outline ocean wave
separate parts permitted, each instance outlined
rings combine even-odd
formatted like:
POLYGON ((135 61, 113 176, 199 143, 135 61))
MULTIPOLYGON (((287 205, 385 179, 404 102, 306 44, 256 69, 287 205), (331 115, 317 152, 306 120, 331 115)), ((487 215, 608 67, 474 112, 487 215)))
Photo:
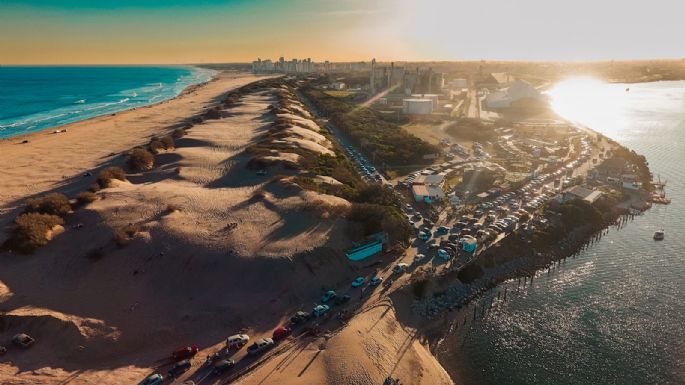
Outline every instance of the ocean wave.
MULTIPOLYGON (((189 68, 190 74, 177 76, 168 83, 161 82, 141 83, 139 87, 134 87, 111 94, 106 97, 111 100, 96 100, 100 97, 84 98, 87 88, 82 92, 54 96, 53 98, 63 100, 67 103, 56 108, 36 113, 11 117, 6 114, 0 126, 0 137, 9 137, 15 135, 70 123, 98 116, 121 111, 136 107, 157 103, 174 97, 180 94, 186 87, 209 80, 216 71, 196 68, 189 68)), ((21 111, 17 109, 11 111, 21 111)))

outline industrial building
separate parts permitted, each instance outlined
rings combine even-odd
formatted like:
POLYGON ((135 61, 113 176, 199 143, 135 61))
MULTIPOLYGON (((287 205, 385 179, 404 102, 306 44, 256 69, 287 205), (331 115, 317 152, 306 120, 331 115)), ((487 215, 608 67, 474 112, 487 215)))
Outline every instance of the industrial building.
POLYGON ((431 114, 433 111, 433 101, 429 99, 424 99, 413 98, 409 99, 403 99, 403 114, 413 114, 420 115, 431 114))
POLYGON ((499 109, 511 107, 511 104, 522 99, 532 99, 541 100, 544 98, 537 89, 527 82, 522 80, 516 80, 507 88, 488 94, 485 100, 485 104, 488 109, 499 109))
POLYGON ((415 93, 431 93, 440 92, 444 86, 444 75, 441 73, 436 73, 430 67, 426 70, 421 70, 417 67, 413 70, 406 69, 405 67, 395 66, 393 61, 389 66, 378 65, 374 58, 371 63, 369 84, 370 92, 374 94, 387 90, 392 93, 408 95, 415 93))
POLYGON ((433 110, 437 110, 439 107, 439 102, 438 104, 439 99, 439 95, 437 94, 412 94, 411 97, 415 99, 427 99, 432 101, 433 106, 433 110))

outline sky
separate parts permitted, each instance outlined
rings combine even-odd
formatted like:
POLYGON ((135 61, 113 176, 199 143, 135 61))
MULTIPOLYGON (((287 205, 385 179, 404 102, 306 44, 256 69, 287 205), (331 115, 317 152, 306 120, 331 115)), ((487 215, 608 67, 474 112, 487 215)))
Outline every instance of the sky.
POLYGON ((685 33, 685 24, 682 20, 685 4, 682 0, 489 0, 212 0, 0 0, 0 65, 23 64, 158 64, 246 62, 259 58, 311 58, 315 61, 405 60, 410 61, 448 60, 613 60, 683 58, 685 54, 681 40, 685 33))

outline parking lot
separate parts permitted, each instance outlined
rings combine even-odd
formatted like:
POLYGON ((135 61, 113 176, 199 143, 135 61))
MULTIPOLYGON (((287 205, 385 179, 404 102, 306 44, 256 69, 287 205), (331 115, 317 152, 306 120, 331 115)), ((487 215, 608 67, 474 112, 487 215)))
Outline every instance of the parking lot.
MULTIPOLYGON (((426 264, 431 260, 431 266, 436 271, 441 268, 460 269, 487 249, 518 229, 527 229, 535 224, 536 219, 544 223, 544 219, 536 218, 541 207, 565 188, 573 177, 584 174, 591 165, 590 160, 592 153, 586 137, 583 137, 577 157, 559 165, 554 171, 538 175, 517 190, 500 194, 493 190, 489 197, 475 204, 459 207, 467 213, 449 221, 446 215, 441 215, 435 223, 425 218, 418 209, 414 202, 406 203, 403 209, 409 224, 416 232, 416 238, 412 239, 412 244, 401 261, 415 267, 426 264)), ((408 187, 417 175, 440 172, 445 168, 441 165, 429 167, 408 176, 402 185, 408 187)), ((445 167, 455 166, 449 162, 445 167)))

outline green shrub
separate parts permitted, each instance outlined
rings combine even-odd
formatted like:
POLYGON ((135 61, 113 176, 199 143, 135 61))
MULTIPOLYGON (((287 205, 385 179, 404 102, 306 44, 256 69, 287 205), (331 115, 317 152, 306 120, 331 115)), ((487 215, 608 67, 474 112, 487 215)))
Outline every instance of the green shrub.
POLYGON ((351 208, 348 214, 347 219, 361 224, 365 235, 368 235, 382 231, 387 233, 389 244, 408 243, 412 231, 407 222, 397 208, 390 206, 385 206, 376 204, 358 203, 354 203, 351 208))
POLYGON ((68 199, 65 195, 58 193, 51 193, 42 197, 30 199, 26 200, 26 212, 33 213, 39 213, 63 216, 71 212, 71 206, 68 199))
POLYGON ((142 148, 136 148, 131 151, 128 161, 128 164, 131 169, 137 171, 144 171, 149 170, 153 167, 154 163, 154 156, 148 151, 142 148))
POLYGON ((23 214, 15 219, 14 227, 11 232, 10 236, 5 245, 8 248, 26 253, 32 252, 38 248, 47 244, 48 240, 48 232, 56 226, 64 224, 62 218, 56 215, 33 212, 23 214))

